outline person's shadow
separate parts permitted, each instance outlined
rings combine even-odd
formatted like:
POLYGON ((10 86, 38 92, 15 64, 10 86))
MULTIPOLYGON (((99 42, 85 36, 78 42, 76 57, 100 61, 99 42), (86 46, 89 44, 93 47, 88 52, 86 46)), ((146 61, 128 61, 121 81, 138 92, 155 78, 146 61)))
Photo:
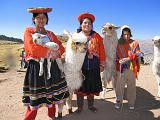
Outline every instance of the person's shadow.
MULTIPOLYGON (((109 100, 113 98, 107 98, 104 100, 96 99, 95 101, 95 105, 98 109, 97 113, 93 113, 87 109, 87 100, 84 101, 84 108, 82 112, 83 113, 78 114, 76 113, 68 114, 64 116, 63 116, 62 120, 160 120, 160 101, 155 99, 155 97, 143 88, 137 87, 137 97, 136 101, 135 110, 128 110, 128 108, 127 103, 124 103, 122 109, 118 111, 119 110, 115 110, 113 102, 109 102, 111 101, 109 100), (159 110, 158 115, 156 113, 156 117, 154 117, 154 114, 149 110, 159 110)), ((73 101, 74 105, 75 107, 76 105, 76 101, 73 101)), ((125 100, 126 98, 126 93, 125 91, 124 98, 125 100)))

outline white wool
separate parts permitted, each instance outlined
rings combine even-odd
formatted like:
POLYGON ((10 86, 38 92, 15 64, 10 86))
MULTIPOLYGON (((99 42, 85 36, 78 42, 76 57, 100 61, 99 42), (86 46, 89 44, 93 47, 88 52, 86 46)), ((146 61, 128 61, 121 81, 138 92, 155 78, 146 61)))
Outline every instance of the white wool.
POLYGON ((52 50, 58 50, 59 49, 59 45, 57 43, 53 42, 48 42, 44 44, 44 47, 46 47, 52 50))
POLYGON ((87 42, 87 37, 81 33, 74 33, 73 35, 69 35, 69 40, 67 42, 66 47, 66 51, 65 60, 64 69, 65 77, 67 82, 68 88, 72 91, 74 91, 80 88, 81 85, 83 80, 82 76, 81 69, 86 53, 87 52, 81 53, 78 49, 76 53, 73 49, 72 51, 71 45, 72 41, 81 42, 87 42))
POLYGON ((159 63, 160 65, 160 36, 156 36, 152 39, 154 43, 154 59, 155 63, 159 63))
POLYGON ((103 41, 105 49, 106 57, 107 55, 106 62, 106 71, 105 69, 104 73, 100 74, 102 75, 102 79, 106 80, 107 81, 113 79, 114 75, 115 77, 116 69, 115 63, 116 57, 116 52, 118 41, 116 30, 117 28, 116 26, 110 23, 108 23, 104 25, 103 29, 106 27, 104 26, 108 26, 108 25, 112 27, 113 28, 112 30, 112 34, 108 33, 111 31, 107 30, 101 30, 103 31, 102 35, 103 33, 103 41))
POLYGON ((160 40, 160 36, 154 36, 153 39, 153 41, 160 40))
POLYGON ((57 43, 53 42, 52 43, 47 35, 39 34, 41 33, 36 33, 32 35, 33 41, 34 42, 39 45, 41 45, 48 48, 52 50, 58 50, 59 49, 59 45, 57 43))
POLYGON ((158 91, 157 96, 160 97, 160 36, 156 36, 153 38, 154 46, 154 58, 152 66, 153 75, 154 74, 157 81, 158 87, 158 91))
POLYGON ((74 41, 75 42, 86 43, 87 41, 87 37, 81 32, 79 33, 73 33, 72 38, 74 41))
POLYGON ((116 78, 116 63, 115 65, 116 57, 116 52, 118 41, 116 30, 120 27, 118 27, 111 23, 106 23, 102 28, 103 41, 105 49, 106 57, 106 67, 102 73, 101 71, 101 78, 103 85, 103 90, 101 94, 102 99, 106 98, 105 97, 105 96, 107 89, 107 85, 110 80, 112 83, 113 88, 115 88, 116 78))
MULTIPOLYGON (((32 36, 33 42, 35 42, 37 44, 50 49, 51 50, 57 50, 59 49, 59 45, 57 43, 53 42, 51 42, 48 36, 43 34, 38 33, 34 33, 32 36)), ((51 66, 50 55, 47 59, 47 64, 48 74, 47 78, 49 79, 51 76, 50 70, 51 66)), ((41 58, 40 62, 38 63, 40 63, 40 67, 39 76, 42 76, 43 74, 43 68, 44 58, 41 58)), ((63 71, 63 66, 61 61, 58 57, 58 59, 56 59, 56 61, 60 70, 61 70, 62 73, 63 71)))

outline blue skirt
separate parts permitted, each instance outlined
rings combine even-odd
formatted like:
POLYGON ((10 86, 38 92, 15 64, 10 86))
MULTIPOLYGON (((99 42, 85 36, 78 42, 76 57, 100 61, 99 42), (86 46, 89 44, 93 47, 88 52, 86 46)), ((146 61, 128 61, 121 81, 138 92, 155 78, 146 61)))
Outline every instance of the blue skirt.
POLYGON ((82 85, 78 91, 76 92, 77 96, 78 94, 83 96, 87 96, 92 94, 93 95, 99 95, 99 94, 102 90, 102 84, 100 74, 100 70, 98 69, 92 69, 90 70, 82 69, 82 72, 85 77, 84 81, 83 81, 82 85))

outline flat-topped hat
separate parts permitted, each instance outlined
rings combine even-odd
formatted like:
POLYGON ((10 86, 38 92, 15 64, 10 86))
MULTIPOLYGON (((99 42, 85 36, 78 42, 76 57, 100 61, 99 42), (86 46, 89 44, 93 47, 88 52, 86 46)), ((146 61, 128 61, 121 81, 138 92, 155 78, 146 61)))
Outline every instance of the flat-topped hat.
POLYGON ((47 8, 40 7, 36 8, 29 8, 26 10, 30 13, 48 13, 52 11, 52 8, 47 8))
POLYGON ((93 23, 95 20, 95 19, 94 15, 93 15, 89 13, 83 13, 78 16, 78 20, 80 23, 82 19, 89 18, 93 23))

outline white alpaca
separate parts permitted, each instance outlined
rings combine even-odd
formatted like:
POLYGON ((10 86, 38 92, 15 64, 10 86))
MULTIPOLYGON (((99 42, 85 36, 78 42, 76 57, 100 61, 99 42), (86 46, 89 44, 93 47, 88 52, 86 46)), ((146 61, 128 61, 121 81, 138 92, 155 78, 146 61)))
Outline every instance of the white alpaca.
MULTIPOLYGON (((33 41, 34 42, 39 45, 49 48, 51 50, 57 50, 59 49, 59 45, 57 43, 53 42, 52 43, 47 35, 39 34, 41 33, 36 33, 32 35, 33 41)), ((50 52, 48 53, 47 64, 47 69, 48 73, 47 78, 49 79, 51 76, 50 70, 51 66, 51 59, 50 52)), ((44 75, 43 74, 43 68, 44 58, 41 58, 39 63, 40 63, 39 77, 40 76, 44 75)), ((57 60, 56 58, 56 61, 58 65, 58 67, 61 68, 59 69, 63 71, 62 65, 63 66, 59 57, 57 60)))
POLYGON ((105 94, 107 90, 107 85, 109 81, 112 81, 113 88, 115 88, 116 74, 116 63, 115 65, 116 57, 116 52, 118 40, 116 30, 120 27, 117 27, 114 25, 110 23, 107 23, 103 26, 102 31, 103 37, 103 41, 105 49, 106 57, 107 55, 106 64, 106 68, 102 73, 101 71, 101 76, 104 87, 103 86, 102 98, 106 97, 105 96, 105 94))
MULTIPOLYGON (((80 88, 83 81, 83 76, 81 70, 83 64, 87 49, 87 37, 82 33, 75 33, 71 35, 69 32, 65 31, 65 34, 67 34, 69 38, 66 45, 65 61, 64 66, 65 80, 66 78, 67 85, 69 89, 70 95, 69 99, 66 100, 68 107, 70 114, 72 109, 72 104, 71 102, 74 91, 79 89, 80 88)), ((59 113, 63 113, 62 112, 63 105, 59 106, 59 113)))
POLYGON ((74 91, 80 88, 81 84, 82 84, 83 78, 81 70, 81 68, 83 64, 86 53, 87 47, 86 48, 87 37, 82 33, 75 33, 72 35, 68 34, 69 36, 69 40, 67 41, 66 48, 65 60, 64 69, 65 76, 67 83, 68 86, 71 91, 74 91))
POLYGON ((156 36, 153 38, 154 46, 154 58, 152 66, 153 75, 154 74, 158 84, 158 91, 157 96, 160 97, 160 36, 156 36))

